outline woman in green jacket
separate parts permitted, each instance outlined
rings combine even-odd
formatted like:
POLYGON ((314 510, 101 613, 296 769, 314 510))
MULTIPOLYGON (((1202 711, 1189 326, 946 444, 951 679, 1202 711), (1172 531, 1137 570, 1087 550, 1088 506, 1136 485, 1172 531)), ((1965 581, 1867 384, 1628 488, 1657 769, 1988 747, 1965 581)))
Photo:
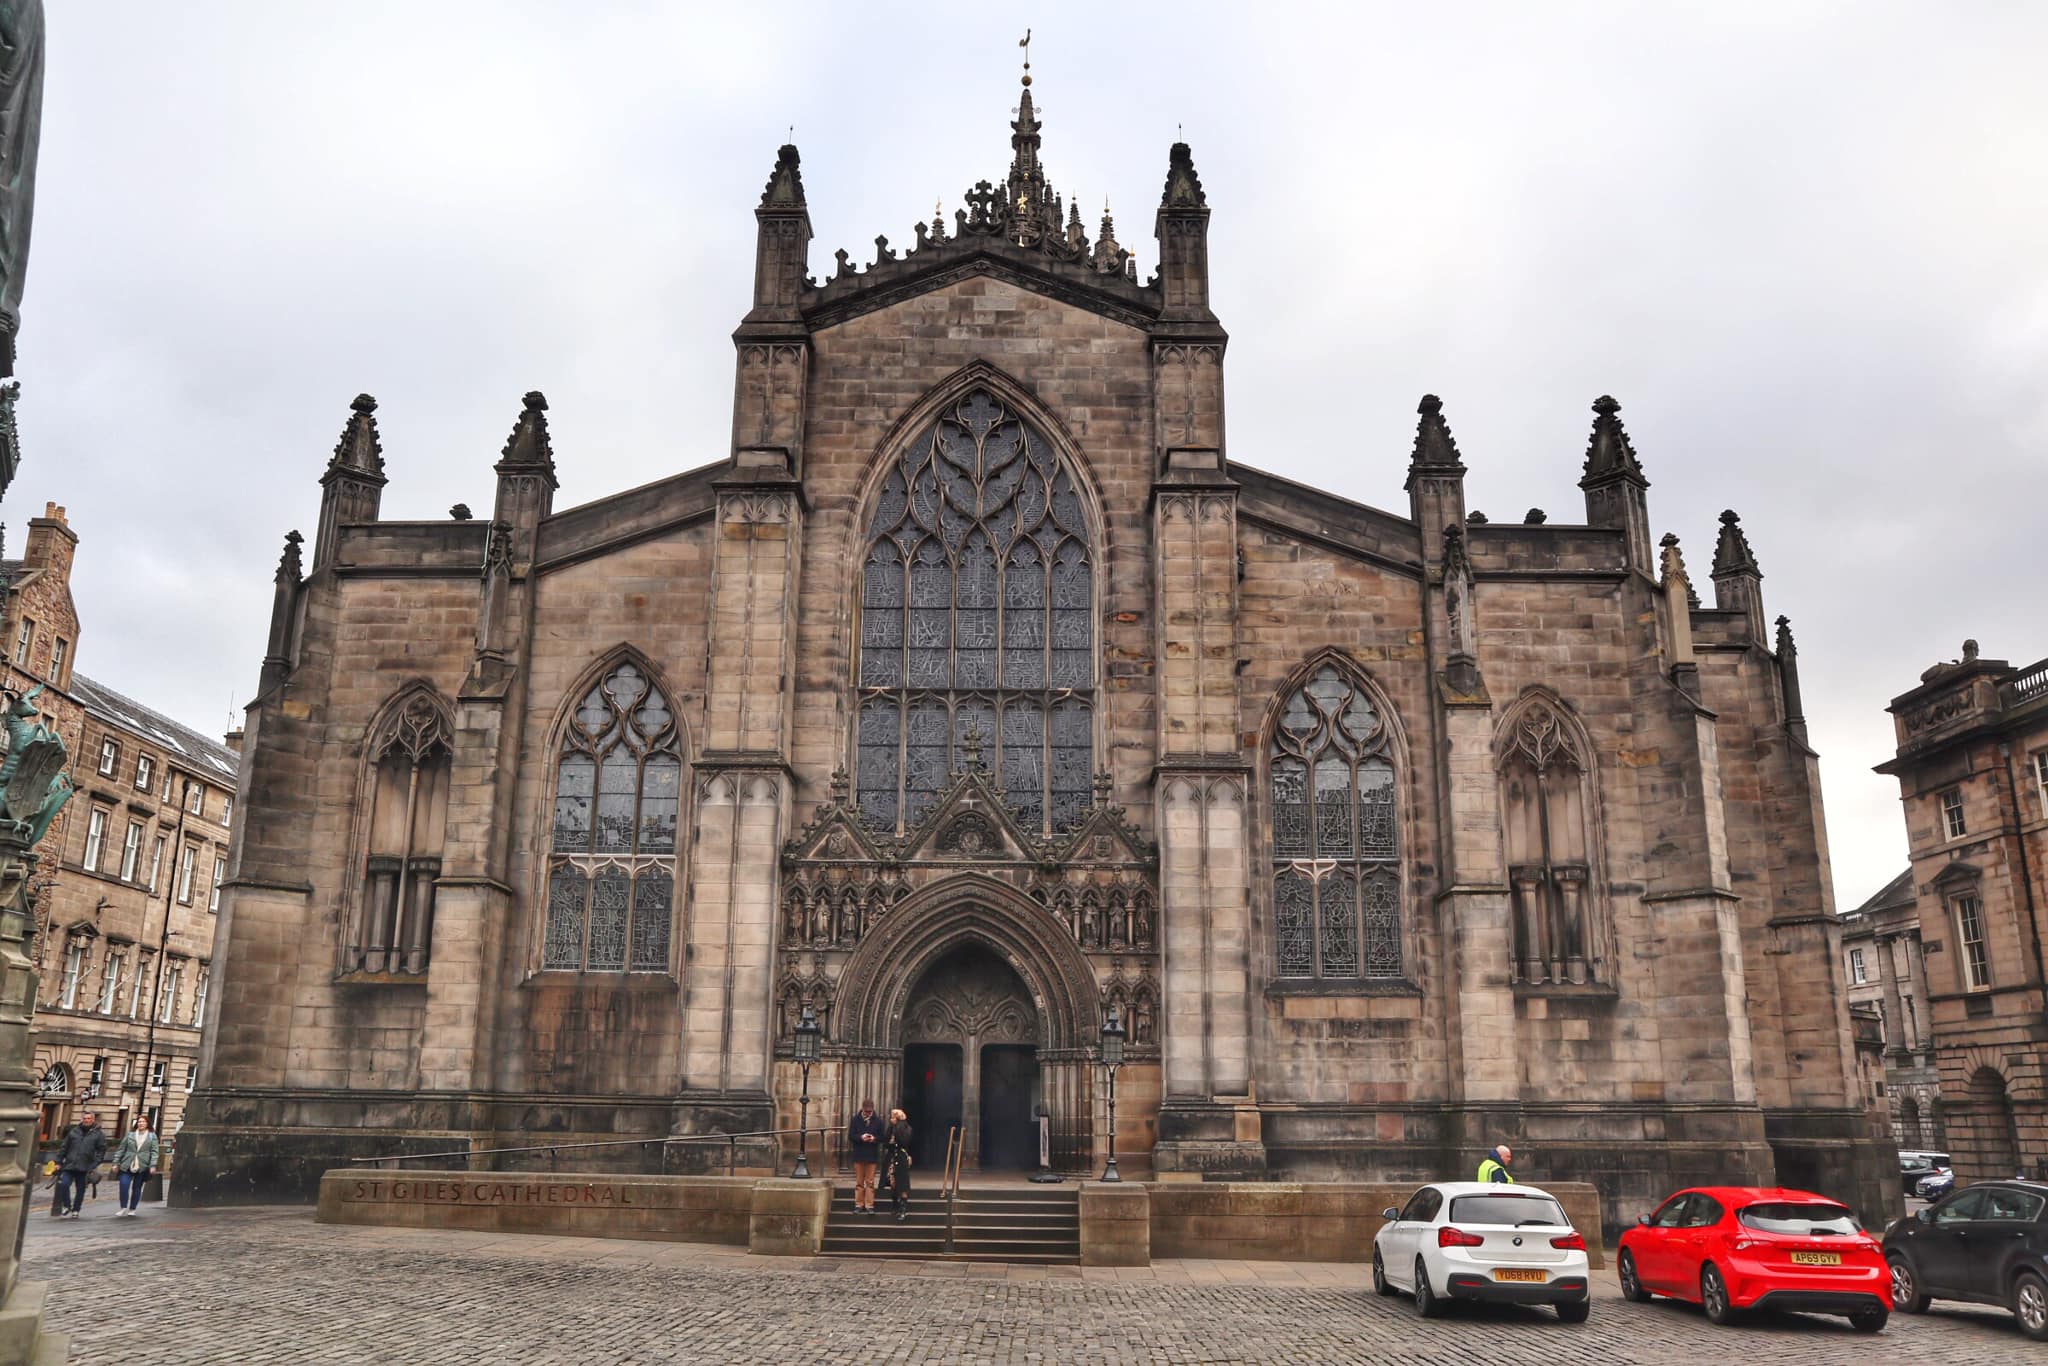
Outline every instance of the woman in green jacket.
POLYGON ((136 1215, 144 1186, 158 1161, 159 1153, 159 1139, 151 1130, 148 1116, 137 1116, 132 1129, 122 1139, 116 1154, 115 1161, 119 1184, 119 1206, 116 1217, 132 1217, 136 1215))

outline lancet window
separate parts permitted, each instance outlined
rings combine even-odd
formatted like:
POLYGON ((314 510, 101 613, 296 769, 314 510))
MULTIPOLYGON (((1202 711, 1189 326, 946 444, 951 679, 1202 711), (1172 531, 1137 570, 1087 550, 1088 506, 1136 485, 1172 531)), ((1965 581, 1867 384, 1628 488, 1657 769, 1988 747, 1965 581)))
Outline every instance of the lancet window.
POLYGON ((590 688, 565 726, 560 750, 553 816, 542 961, 545 969, 603 972, 669 972, 682 772, 678 724, 667 699, 636 664, 622 661, 590 688))
POLYGON ((1324 664, 1285 701, 1275 732, 1269 764, 1273 812, 1274 895, 1277 975, 1288 978, 1399 978, 1403 971, 1399 902, 1399 851, 1395 764, 1387 720, 1361 684, 1334 664, 1324 664))
POLYGON ((426 972, 430 955, 434 903, 445 834, 452 740, 442 709, 423 692, 417 692, 395 713, 381 738, 372 772, 369 828, 355 930, 347 949, 348 972, 415 974, 426 972))
POLYGON ((1094 570, 1083 503, 1073 478, 1044 437, 987 390, 976 389, 955 403, 913 441, 885 476, 869 527, 861 600, 856 795, 862 818, 874 828, 895 832, 921 820, 952 773, 978 750, 1023 828, 1047 834, 1076 824, 1090 804, 1095 677, 1094 570))
POLYGON ((1510 716, 1496 744, 1512 903, 1512 961, 1514 980, 1532 983, 1582 983, 1598 979, 1601 961, 1591 913, 1592 809, 1587 758, 1572 723, 1551 701, 1537 696, 1510 716))

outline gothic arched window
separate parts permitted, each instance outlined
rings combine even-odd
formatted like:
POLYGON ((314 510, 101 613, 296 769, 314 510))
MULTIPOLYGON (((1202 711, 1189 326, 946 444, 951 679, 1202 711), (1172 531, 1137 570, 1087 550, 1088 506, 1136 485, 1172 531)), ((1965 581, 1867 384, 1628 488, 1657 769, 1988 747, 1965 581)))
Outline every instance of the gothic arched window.
POLYGON ((1523 702, 1507 715, 1495 743, 1512 903, 1511 969, 1515 981, 1583 983, 1600 977, 1600 954, 1590 907, 1593 897, 1590 768, 1576 728, 1558 706, 1540 694, 1523 702))
POLYGON ((544 969, 620 972, 669 971, 682 765, 677 722, 667 700, 638 666, 625 661, 610 669, 587 693, 563 730, 554 806, 542 963, 544 969))
POLYGON ((1285 701, 1274 735, 1270 769, 1273 811, 1274 896, 1277 976, 1293 978, 1399 978, 1402 973, 1395 768, 1387 720, 1362 686, 1333 664, 1323 664, 1285 701))
POLYGON ((442 708, 424 691, 418 691, 397 708, 374 738, 368 836, 356 924, 347 949, 347 972, 420 974, 426 970, 430 953, 435 892, 441 866, 449 792, 451 736, 442 708))
POLYGON ((981 752, 1018 820, 1029 831, 1048 833, 1076 824, 1090 802, 1095 674, 1093 572, 1082 498, 1048 442, 987 390, 976 389, 952 405, 912 443, 885 476, 870 525, 862 586, 856 784, 858 804, 867 824, 891 832, 923 818, 970 744, 981 752))

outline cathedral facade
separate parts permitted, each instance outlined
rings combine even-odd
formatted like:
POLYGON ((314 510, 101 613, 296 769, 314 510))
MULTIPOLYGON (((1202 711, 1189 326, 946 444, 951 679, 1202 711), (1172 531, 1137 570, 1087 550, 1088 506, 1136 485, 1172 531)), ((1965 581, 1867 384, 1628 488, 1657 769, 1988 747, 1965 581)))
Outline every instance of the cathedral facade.
MULTIPOLYGON (((1046 1114, 1057 1166, 1099 1166, 1109 1139, 1098 1043, 1112 1014, 1128 1034, 1114 1137, 1126 1173, 1320 1179, 1459 1175, 1490 1142, 1512 1141, 1526 1175, 1598 1181, 1617 1220, 1681 1180, 1786 1180, 1882 1206, 1896 1178, 1858 1097, 1818 785, 1787 627, 1766 625, 1757 564, 1733 514, 1723 514, 1707 607, 1694 594, 1675 538, 1653 536, 1645 474, 1612 398, 1595 402, 1580 523, 1492 524, 1466 507, 1465 468, 1437 398, 1422 399, 1402 514, 1299 486, 1225 449, 1224 330, 1209 307, 1208 204, 1187 145, 1172 147, 1146 279, 1106 215, 1093 239, 1047 180, 1027 78, 1009 172, 868 265, 808 276, 810 229, 796 148, 784 146, 759 204, 754 304, 739 326, 731 454, 711 466, 561 510, 545 399, 529 393, 501 457, 488 520, 381 521, 385 466, 371 398, 359 397, 327 469, 310 563, 288 539, 246 753, 208 1049, 180 1155, 182 1201, 309 1198, 321 1169, 353 1156, 767 1130, 796 1124, 803 1078, 791 1047, 806 1012, 824 1031, 808 1117, 840 1122, 863 1096, 908 1107, 928 1137, 961 1127, 970 1167, 1032 1166, 1046 1114)), ((628 1144, 577 1152, 590 1165, 687 1168, 703 1150, 628 1144)))

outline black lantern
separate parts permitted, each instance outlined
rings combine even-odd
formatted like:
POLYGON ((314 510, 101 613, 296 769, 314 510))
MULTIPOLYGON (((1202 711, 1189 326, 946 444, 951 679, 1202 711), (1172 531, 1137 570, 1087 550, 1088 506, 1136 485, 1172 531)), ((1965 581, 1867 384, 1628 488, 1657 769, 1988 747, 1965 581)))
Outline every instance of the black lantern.
POLYGON ((1108 1075, 1108 1145, 1106 1166, 1100 1180, 1104 1182, 1119 1182, 1121 1178, 1117 1168, 1115 1153, 1115 1120, 1116 1108, 1115 1095, 1116 1073, 1123 1063, 1127 1033, 1116 1008, 1112 1008, 1101 1030, 1100 1060, 1108 1075))
POLYGON ((803 1006, 800 1020, 794 1030, 794 1056, 802 1068, 801 1114, 799 1140, 799 1159, 792 1174, 795 1179, 808 1179, 810 1175, 807 1158, 808 1109, 808 1079, 810 1068, 819 1058, 821 1032, 816 1020, 813 1006, 807 1002, 803 1006))

